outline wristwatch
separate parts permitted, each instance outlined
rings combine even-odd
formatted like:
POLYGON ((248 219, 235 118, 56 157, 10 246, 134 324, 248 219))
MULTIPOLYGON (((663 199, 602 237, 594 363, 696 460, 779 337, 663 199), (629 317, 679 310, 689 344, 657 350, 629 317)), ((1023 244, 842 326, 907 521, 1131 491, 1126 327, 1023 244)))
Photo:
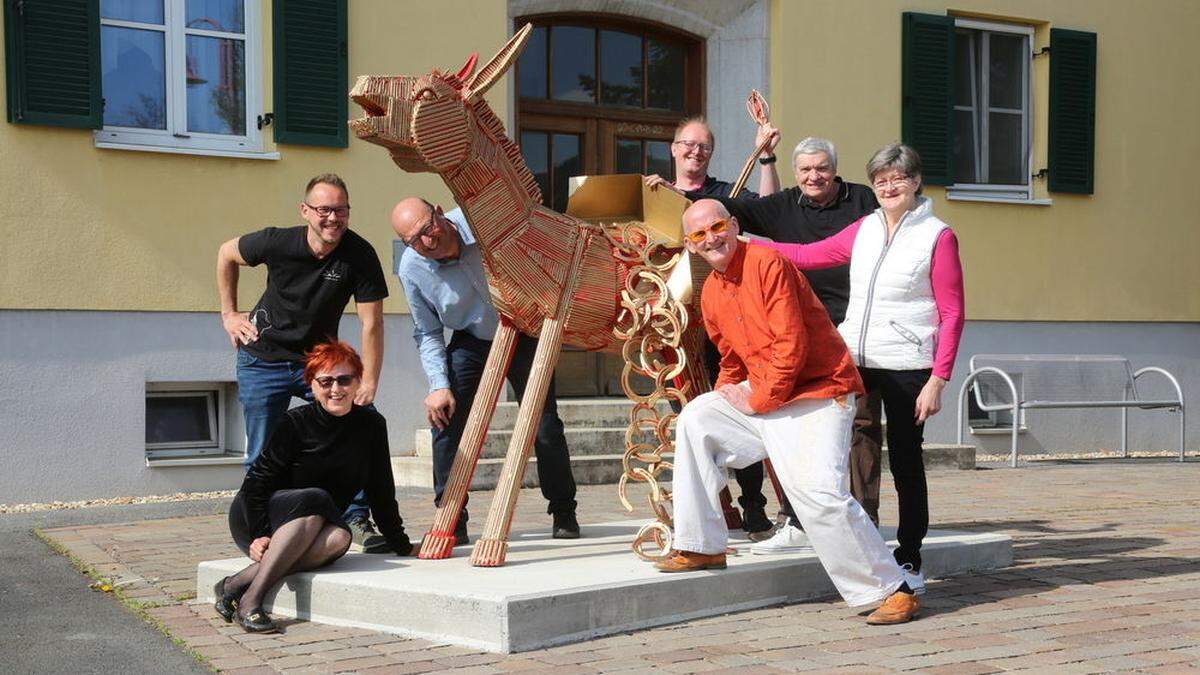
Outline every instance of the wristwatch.
POLYGON ((762 165, 767 165, 775 163, 777 159, 775 155, 769 155, 769 156, 758 157, 758 162, 762 165))

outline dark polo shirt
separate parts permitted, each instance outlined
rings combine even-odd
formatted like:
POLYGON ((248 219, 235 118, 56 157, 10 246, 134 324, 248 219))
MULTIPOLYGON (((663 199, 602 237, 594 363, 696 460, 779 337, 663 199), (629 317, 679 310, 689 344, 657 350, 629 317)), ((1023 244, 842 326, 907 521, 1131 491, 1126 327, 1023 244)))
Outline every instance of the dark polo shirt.
MULTIPOLYGON (((833 236, 852 223, 875 210, 879 206, 873 192, 868 186, 845 182, 839 177, 834 179, 840 185, 837 197, 830 203, 824 206, 817 205, 804 195, 798 187, 791 187, 766 197, 732 199, 727 196, 704 194, 699 191, 686 193, 690 199, 713 198, 723 203, 738 222, 744 232, 767 237, 777 242, 812 243, 833 236)), ((844 319, 849 296, 849 264, 822 270, 810 270, 803 272, 836 326, 844 319)))
MULTIPOLYGON (((719 180, 711 176, 706 176, 705 181, 698 190, 686 192, 687 197, 693 201, 704 198, 709 198, 730 197, 733 184, 719 180)), ((739 195, 742 198, 759 198, 758 194, 743 187, 739 195)))

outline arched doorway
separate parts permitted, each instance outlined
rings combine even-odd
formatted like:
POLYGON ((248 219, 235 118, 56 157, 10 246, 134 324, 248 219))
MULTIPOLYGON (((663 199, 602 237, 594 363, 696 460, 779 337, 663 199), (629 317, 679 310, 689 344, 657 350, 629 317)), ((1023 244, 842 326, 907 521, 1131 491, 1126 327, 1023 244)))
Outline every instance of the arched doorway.
MULTIPOLYGON (((520 17, 515 25, 534 24, 534 30, 517 66, 517 94, 516 135, 525 159, 540 186, 545 204, 558 211, 565 211, 569 176, 623 173, 674 175, 669 146, 679 119, 704 112, 705 83, 704 41, 696 36, 659 24, 597 14, 557 14, 520 17)), ((622 364, 618 357, 564 349, 555 382, 560 396, 621 395, 618 379, 622 364)))

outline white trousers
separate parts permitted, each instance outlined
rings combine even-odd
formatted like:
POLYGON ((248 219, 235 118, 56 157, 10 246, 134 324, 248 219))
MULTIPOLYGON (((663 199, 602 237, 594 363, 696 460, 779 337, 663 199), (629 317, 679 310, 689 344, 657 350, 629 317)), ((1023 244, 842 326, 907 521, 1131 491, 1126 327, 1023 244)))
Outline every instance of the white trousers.
POLYGON ((705 393, 687 404, 677 420, 673 478, 674 549, 710 554, 724 552, 728 535, 718 495, 727 482, 727 468, 743 468, 768 457, 819 559, 843 599, 851 606, 871 604, 885 599, 903 584, 903 574, 874 525, 849 491, 848 461, 855 407, 853 395, 839 402, 833 399, 801 399, 769 413, 749 416, 737 411, 717 392, 705 393))

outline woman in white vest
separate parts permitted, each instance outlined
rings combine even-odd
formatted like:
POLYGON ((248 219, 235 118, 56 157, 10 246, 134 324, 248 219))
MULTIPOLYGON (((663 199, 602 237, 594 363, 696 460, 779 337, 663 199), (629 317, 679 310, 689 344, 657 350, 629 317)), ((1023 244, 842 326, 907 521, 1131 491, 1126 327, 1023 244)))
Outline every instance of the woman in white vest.
POLYGON ((914 149, 902 144, 891 144, 876 152, 865 169, 881 207, 828 239, 812 244, 759 243, 778 250, 801 269, 817 269, 850 263, 850 297, 845 319, 838 327, 859 369, 868 392, 879 391, 886 411, 889 463, 898 496, 899 518, 895 559, 905 569, 908 583, 916 593, 924 593, 920 548, 928 529, 928 500, 922 449, 924 420, 941 410, 941 394, 951 376, 964 321, 963 282, 957 239, 947 224, 933 215, 931 199, 920 196, 922 187, 920 158, 914 149))

